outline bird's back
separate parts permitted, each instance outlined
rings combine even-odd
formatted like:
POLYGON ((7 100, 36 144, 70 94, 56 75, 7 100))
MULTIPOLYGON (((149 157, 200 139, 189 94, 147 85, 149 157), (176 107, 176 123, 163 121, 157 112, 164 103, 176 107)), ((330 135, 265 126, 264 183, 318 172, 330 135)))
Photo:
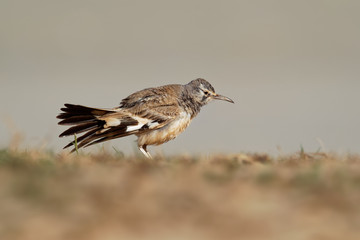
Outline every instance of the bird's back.
POLYGON ((167 85, 153 88, 147 88, 136 92, 123 99, 120 104, 119 108, 134 111, 141 111, 145 108, 150 108, 164 106, 174 105, 178 105, 178 99, 181 94, 184 85, 176 84, 167 85))

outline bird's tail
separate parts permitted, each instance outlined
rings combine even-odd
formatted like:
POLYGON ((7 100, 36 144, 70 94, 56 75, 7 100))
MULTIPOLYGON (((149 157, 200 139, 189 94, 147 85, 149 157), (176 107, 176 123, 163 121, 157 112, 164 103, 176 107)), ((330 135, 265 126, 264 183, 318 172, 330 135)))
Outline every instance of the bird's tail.
MULTIPOLYGON (((85 133, 76 139, 78 148, 87 146, 114 138, 113 136, 120 137, 131 134, 133 133, 126 133, 126 126, 133 124, 138 124, 130 121, 130 122, 125 119, 124 124, 120 124, 113 129, 109 137, 109 131, 104 131, 104 127, 107 121, 100 118, 107 114, 116 113, 116 111, 104 109, 92 108, 84 106, 78 105, 69 104, 65 104, 65 107, 60 109, 64 111, 57 116, 58 119, 62 119, 59 123, 59 125, 74 125, 69 128, 59 135, 59 137, 67 136, 85 133)), ((74 140, 64 147, 64 149, 76 144, 74 140)), ((75 151, 74 147, 71 152, 75 151)))

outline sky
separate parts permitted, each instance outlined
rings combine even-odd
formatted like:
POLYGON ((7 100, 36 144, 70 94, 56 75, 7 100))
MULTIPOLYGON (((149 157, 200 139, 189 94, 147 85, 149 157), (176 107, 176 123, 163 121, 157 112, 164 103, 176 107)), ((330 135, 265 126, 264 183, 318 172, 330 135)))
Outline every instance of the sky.
MULTIPOLYGON (((235 104, 217 101, 205 106, 186 131, 173 141, 157 147, 150 147, 151 152, 162 152, 169 155, 179 153, 226 153, 259 152, 274 154, 298 152, 302 146, 307 151, 332 151, 340 153, 360 153, 360 94, 360 1, 332 0, 277 1, 273 0, 232 1, 186 0, 181 1, 161 0, 146 1, 132 0, 75 1, 45 0, 2 0, 0 7, 0 147, 8 147, 17 132, 23 136, 20 146, 25 149, 41 147, 52 149, 57 152, 72 139, 57 137, 66 128, 57 125, 56 116, 65 102, 95 107, 115 108, 122 99, 134 92, 144 88, 176 83, 185 84, 198 77, 206 78, 214 87, 217 92, 233 99, 235 104)), ((135 136, 110 141, 105 147, 113 147, 127 154, 136 153, 135 136)), ((87 152, 95 152, 101 147, 96 146, 83 150, 87 152)))

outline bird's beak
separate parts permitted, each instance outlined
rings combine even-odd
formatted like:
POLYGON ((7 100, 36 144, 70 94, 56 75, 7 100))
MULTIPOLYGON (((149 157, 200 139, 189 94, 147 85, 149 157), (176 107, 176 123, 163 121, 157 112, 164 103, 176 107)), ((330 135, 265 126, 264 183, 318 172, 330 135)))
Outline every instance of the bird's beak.
POLYGON ((227 101, 231 103, 233 103, 235 102, 231 99, 227 97, 217 94, 215 94, 214 96, 213 94, 213 99, 222 100, 227 101))

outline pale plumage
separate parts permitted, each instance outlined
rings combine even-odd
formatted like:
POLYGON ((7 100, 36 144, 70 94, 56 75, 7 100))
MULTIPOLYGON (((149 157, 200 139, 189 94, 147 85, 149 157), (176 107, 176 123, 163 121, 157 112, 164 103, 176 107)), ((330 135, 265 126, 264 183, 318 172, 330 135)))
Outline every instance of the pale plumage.
MULTIPOLYGON (((149 145, 158 145, 173 139, 186 129, 192 120, 199 112, 201 107, 213 99, 225 100, 234 103, 229 98, 216 94, 214 88, 205 79, 198 78, 185 85, 172 84, 154 88, 145 89, 134 93, 121 101, 120 106, 112 109, 106 109, 92 108, 79 105, 65 104, 65 108, 61 108, 62 112, 56 117, 63 120, 58 123, 61 125, 75 125, 59 135, 60 137, 83 133, 83 135, 77 138, 78 148, 85 147, 101 142, 134 134, 138 137, 138 143, 139 149, 143 152, 146 157, 151 157, 146 148, 149 145)), ((71 147, 75 142, 71 142, 63 148, 71 147)))

